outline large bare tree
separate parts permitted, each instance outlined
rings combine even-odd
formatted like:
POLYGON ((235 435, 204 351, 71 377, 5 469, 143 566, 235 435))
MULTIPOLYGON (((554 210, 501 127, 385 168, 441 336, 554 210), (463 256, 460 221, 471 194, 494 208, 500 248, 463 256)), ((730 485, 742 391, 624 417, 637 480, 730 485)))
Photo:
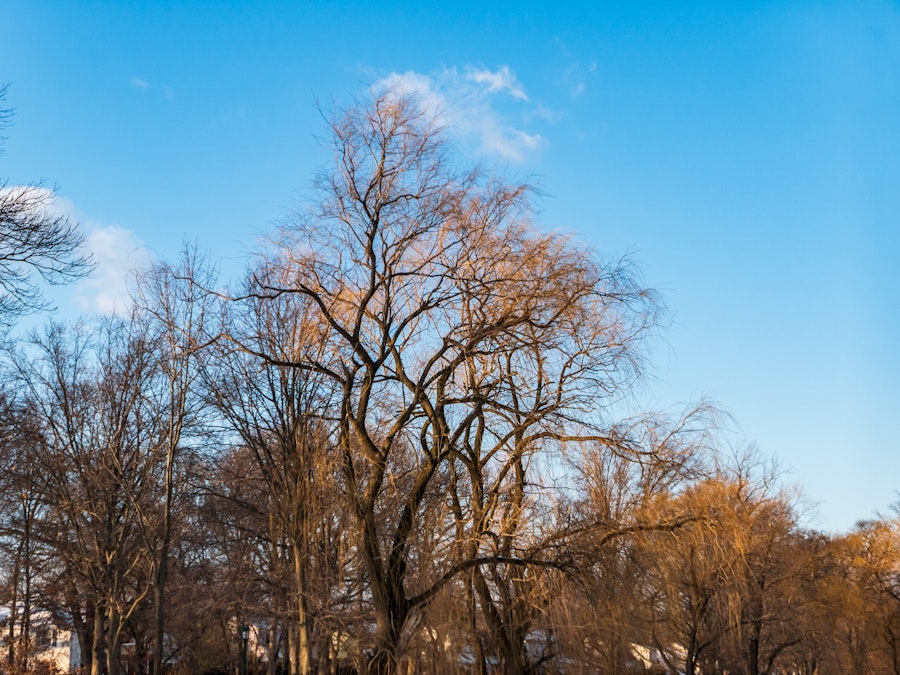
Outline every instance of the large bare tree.
POLYGON ((395 672, 419 623, 423 607, 462 572, 490 565, 540 564, 513 542, 522 525, 529 459, 537 450, 595 435, 601 401, 614 399, 632 381, 639 359, 638 343, 654 319, 654 298, 637 284, 625 266, 603 264, 560 234, 540 232, 530 221, 530 188, 506 182, 475 169, 459 170, 435 118, 398 92, 387 92, 336 116, 330 129, 334 163, 319 176, 316 204, 283 227, 267 265, 278 272, 257 276, 251 295, 272 301, 293 294, 310 303, 317 340, 287 360, 256 352, 271 362, 317 373, 335 391, 336 443, 342 458, 345 495, 357 522, 358 544, 374 618, 369 667, 374 672, 395 672), (418 551, 421 522, 454 471, 465 478, 467 488, 456 492, 455 516, 446 516, 439 556, 418 551))

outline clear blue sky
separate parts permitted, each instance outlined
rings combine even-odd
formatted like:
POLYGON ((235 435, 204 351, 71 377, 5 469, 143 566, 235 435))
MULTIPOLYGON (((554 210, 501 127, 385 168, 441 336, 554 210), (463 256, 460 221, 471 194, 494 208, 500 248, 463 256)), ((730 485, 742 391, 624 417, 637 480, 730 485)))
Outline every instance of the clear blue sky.
POLYGON ((0 82, 10 82, 6 105, 17 109, 0 162, 0 175, 14 184, 40 180, 59 188, 60 206, 78 215, 102 264, 102 277, 63 296, 62 305, 87 311, 109 306, 118 291, 119 267, 153 255, 172 257, 188 237, 235 271, 258 237, 302 197, 323 157, 314 136, 324 131, 317 104, 346 103, 374 83, 393 78, 439 101, 462 146, 470 156, 519 176, 537 176, 546 195, 540 204, 542 226, 572 231, 607 257, 629 253, 643 265, 646 281, 665 293, 673 324, 656 351, 650 399, 661 407, 709 395, 734 415, 744 436, 777 457, 820 509, 809 524, 840 531, 894 502, 900 483, 900 222, 900 6, 895 2, 718 2, 450 3, 166 2, 6 0, 0 10, 0 82))

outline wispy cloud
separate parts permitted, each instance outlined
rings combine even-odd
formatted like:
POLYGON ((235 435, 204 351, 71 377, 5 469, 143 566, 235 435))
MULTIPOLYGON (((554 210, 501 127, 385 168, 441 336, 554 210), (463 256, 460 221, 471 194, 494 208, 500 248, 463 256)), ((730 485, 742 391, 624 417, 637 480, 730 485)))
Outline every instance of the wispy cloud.
POLYGON ((545 139, 539 134, 524 130, 525 120, 535 118, 534 111, 523 86, 507 65, 495 70, 467 67, 460 72, 454 66, 429 75, 412 71, 391 74, 377 81, 372 88, 376 91, 394 90, 415 96, 423 107, 436 116, 451 133, 456 133, 465 141, 474 141, 479 152, 515 162, 522 162, 545 144, 545 139))
POLYGON ((597 69, 597 61, 591 61, 587 64, 572 52, 566 44, 558 37, 554 37, 554 41, 559 51, 559 56, 564 64, 559 72, 556 83, 572 99, 580 98, 587 90, 588 84, 596 77, 597 69))
POLYGON ((150 263, 150 255, 140 239, 131 230, 115 225, 87 227, 87 246, 92 255, 97 266, 91 277, 84 279, 75 287, 74 298, 83 311, 111 314, 125 311, 130 307, 129 284, 135 271, 145 268, 150 263))
POLYGON ((165 84, 157 86, 152 85, 149 81, 136 75, 135 75, 130 78, 130 85, 135 89, 142 91, 152 91, 167 100, 171 100, 175 98, 174 90, 170 86, 165 84))
POLYGON ((466 79, 479 84, 487 84, 489 92, 501 92, 505 91, 515 98, 528 102, 528 98, 524 91, 524 89, 516 77, 510 70, 508 66, 504 65, 498 71, 491 71, 487 69, 466 69, 466 79))
POLYGON ((149 266, 152 259, 151 253, 133 231, 118 225, 106 225, 82 212, 71 200, 55 195, 48 202, 48 208, 57 214, 65 216, 77 223, 85 235, 87 252, 91 254, 96 265, 92 275, 78 282, 71 291, 75 306, 81 311, 87 313, 113 314, 127 311, 131 305, 129 286, 135 272, 149 266))

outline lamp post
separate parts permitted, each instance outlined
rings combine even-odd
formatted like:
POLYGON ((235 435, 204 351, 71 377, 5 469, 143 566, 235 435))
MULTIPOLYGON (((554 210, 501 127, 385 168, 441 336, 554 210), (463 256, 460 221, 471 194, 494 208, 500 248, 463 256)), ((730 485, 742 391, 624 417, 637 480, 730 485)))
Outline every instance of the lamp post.
POLYGON ((247 645, 250 629, 248 625, 245 624, 240 627, 240 632, 242 644, 241 651, 241 662, 240 675, 247 675, 247 645))

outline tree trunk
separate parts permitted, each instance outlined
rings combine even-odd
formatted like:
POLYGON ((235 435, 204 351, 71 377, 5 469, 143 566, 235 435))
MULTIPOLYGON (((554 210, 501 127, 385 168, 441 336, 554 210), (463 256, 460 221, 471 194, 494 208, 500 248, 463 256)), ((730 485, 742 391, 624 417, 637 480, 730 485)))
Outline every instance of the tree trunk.
POLYGON ((106 636, 106 647, 107 675, 120 675, 121 671, 121 642, 120 638, 121 618, 118 611, 114 608, 110 608, 106 636))
POLYGON ((697 667, 697 621, 695 617, 690 633, 688 645, 685 658, 685 675, 695 675, 697 667))
POLYGON ((375 610, 375 641, 374 646, 375 652, 369 664, 369 670, 372 675, 398 675, 399 671, 398 653, 400 642, 400 636, 408 614, 404 604, 398 596, 396 589, 390 587, 390 582, 382 577, 376 580, 375 575, 371 577, 375 610))
POLYGON ((7 659, 9 672, 14 672, 16 663, 15 647, 16 643, 15 626, 17 615, 19 572, 19 567, 20 558, 17 551, 17 555, 13 563, 12 578, 10 583, 11 591, 10 614, 8 628, 8 638, 7 642, 8 650, 7 659))
POLYGON ((296 597, 297 623, 297 675, 308 675, 310 664, 310 644, 308 607, 306 589, 306 572, 304 562, 303 547, 295 537, 292 548, 294 577, 296 597))
POLYGON ((155 605, 154 628, 154 645, 152 657, 152 669, 153 675, 162 675, 165 645, 164 637, 165 633, 164 589, 167 577, 168 541, 164 541, 163 550, 160 555, 154 586, 154 601, 155 605))
POLYGON ((469 618, 468 630, 470 637, 470 643, 473 649, 474 667, 474 675, 486 675, 486 666, 482 641, 477 628, 477 611, 472 576, 470 575, 466 585, 467 603, 469 618))
POLYGON ((748 642, 747 659, 746 666, 748 675, 759 675, 759 639, 758 634, 751 636, 748 642))
POLYGON ((103 675, 106 667, 106 632, 104 624, 103 611, 103 607, 97 606, 94 610, 94 622, 93 637, 91 647, 91 675, 103 675))
POLYGON ((298 675, 298 662, 297 647, 296 626, 292 624, 288 626, 287 633, 287 645, 289 665, 290 675, 298 675))
POLYGON ((502 637, 500 641, 500 655, 503 665, 503 672, 507 675, 524 675, 526 671, 526 663, 525 644, 524 637, 518 629, 514 627, 510 627, 502 632, 502 637))
POLYGON ((277 663, 278 649, 277 627, 278 623, 273 615, 267 633, 267 650, 268 656, 266 673, 269 675, 275 675, 277 663))

